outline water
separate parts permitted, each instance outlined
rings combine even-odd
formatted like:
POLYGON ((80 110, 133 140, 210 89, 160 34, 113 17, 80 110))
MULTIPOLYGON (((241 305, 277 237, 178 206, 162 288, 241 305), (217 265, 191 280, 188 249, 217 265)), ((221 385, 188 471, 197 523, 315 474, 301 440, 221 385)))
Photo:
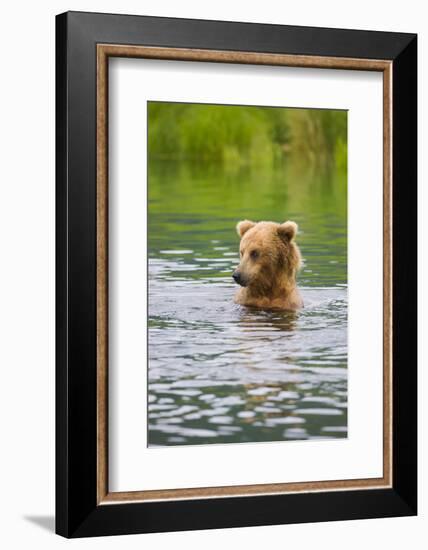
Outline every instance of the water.
POLYGON ((312 173, 304 167, 282 166, 261 171, 239 169, 229 172, 210 166, 197 166, 186 163, 153 162, 149 170, 149 348, 149 445, 175 445, 336 438, 347 437, 347 328, 346 227, 346 178, 338 172, 312 173), (233 296, 237 288, 230 275, 238 262, 239 241, 235 229, 236 223, 244 218, 282 222, 290 218, 298 223, 300 229, 298 241, 305 262, 298 281, 306 307, 297 313, 251 309, 234 304, 233 296))

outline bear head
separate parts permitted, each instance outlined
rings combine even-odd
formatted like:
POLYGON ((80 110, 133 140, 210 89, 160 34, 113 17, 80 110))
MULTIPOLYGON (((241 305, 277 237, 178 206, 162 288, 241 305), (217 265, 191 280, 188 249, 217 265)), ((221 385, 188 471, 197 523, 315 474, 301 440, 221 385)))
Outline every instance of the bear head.
POLYGON ((296 223, 292 221, 287 221, 281 224, 272 222, 256 222, 245 220, 239 222, 236 227, 240 242, 240 262, 233 274, 234 280, 240 285, 247 288, 252 294, 261 296, 274 294, 276 290, 288 290, 295 286, 296 275, 301 265, 301 255, 295 240, 298 228, 296 223))

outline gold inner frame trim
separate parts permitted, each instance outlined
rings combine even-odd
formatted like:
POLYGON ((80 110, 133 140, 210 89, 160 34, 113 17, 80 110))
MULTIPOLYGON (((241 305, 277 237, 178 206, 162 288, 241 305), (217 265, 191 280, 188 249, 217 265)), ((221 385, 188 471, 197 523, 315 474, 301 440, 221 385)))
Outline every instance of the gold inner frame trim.
POLYGON ((392 486, 392 415, 393 411, 392 394, 392 67, 392 61, 347 58, 196 49, 97 44, 97 53, 97 253, 97 502, 99 506, 113 503, 231 497, 288 493, 386 488, 392 486), (377 71, 383 73, 383 477, 377 478, 264 484, 230 486, 120 492, 109 492, 108 483, 108 61, 109 57, 121 57, 227 63, 352 70, 377 71))

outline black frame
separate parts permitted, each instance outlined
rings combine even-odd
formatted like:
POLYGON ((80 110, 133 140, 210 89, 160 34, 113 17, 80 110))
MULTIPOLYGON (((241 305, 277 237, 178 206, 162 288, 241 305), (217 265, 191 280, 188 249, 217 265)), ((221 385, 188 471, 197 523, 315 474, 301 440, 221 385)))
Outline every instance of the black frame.
POLYGON ((66 537, 74 537, 309 522, 416 515, 417 511, 417 264, 416 260, 417 246, 417 35, 411 34, 302 27, 73 12, 56 16, 56 301, 56 533, 66 537), (96 43, 177 47, 385 60, 393 61, 393 455, 393 488, 353 490, 175 501, 97 505, 96 336, 96 43))

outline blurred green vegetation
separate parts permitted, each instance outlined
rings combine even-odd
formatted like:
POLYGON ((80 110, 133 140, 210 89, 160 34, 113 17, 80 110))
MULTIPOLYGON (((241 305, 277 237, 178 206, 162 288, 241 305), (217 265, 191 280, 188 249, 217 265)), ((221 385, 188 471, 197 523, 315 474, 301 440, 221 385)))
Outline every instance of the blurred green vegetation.
POLYGON ((275 107, 241 106, 159 102, 148 102, 148 142, 150 159, 213 161, 228 167, 251 166, 268 167, 285 158, 297 156, 302 160, 321 166, 335 166, 346 171, 347 161, 347 111, 333 110, 280 108, 275 107))

